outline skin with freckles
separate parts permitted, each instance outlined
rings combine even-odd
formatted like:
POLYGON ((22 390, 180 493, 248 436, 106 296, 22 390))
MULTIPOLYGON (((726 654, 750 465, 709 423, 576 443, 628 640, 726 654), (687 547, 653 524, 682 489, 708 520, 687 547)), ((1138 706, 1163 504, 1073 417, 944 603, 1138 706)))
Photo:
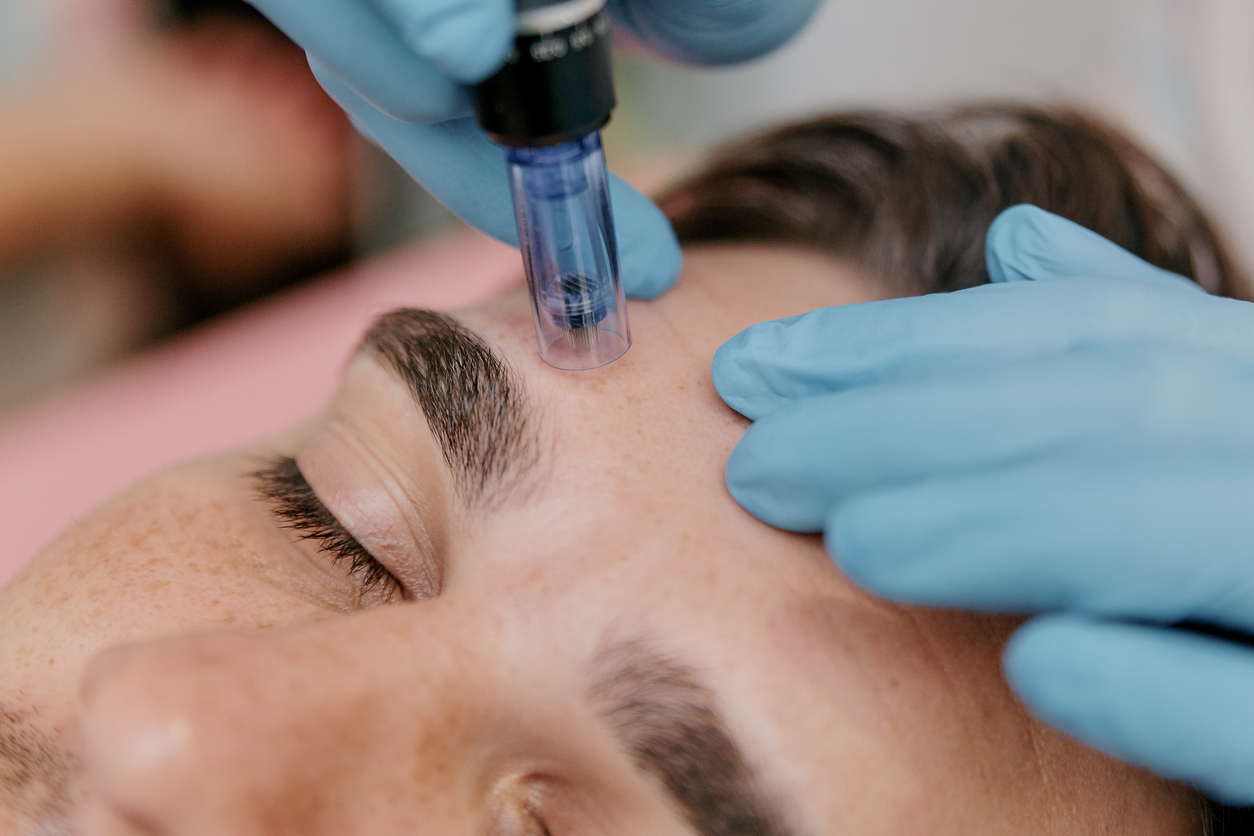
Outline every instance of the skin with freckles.
MULTIPOLYGON (((411 387, 377 351, 363 351, 346 366, 341 389, 323 414, 278 439, 159 473, 105 504, 47 548, 0 595, 0 834, 442 834, 474 836, 624 836, 628 834, 1184 834, 1200 832, 1199 802, 1189 791, 1106 759, 1029 720, 1001 680, 999 653, 1012 619, 898 607, 870 598, 839 575, 817 538, 781 533, 749 517, 725 492, 722 466, 747 424, 717 398, 707 371, 716 347, 750 323, 877 297, 876 283, 843 265, 797 249, 740 245, 691 249, 679 287, 656 302, 630 304, 635 346, 621 361, 595 372, 557 372, 538 361, 525 292, 455 313, 456 319, 502 359, 513 402, 523 417, 508 448, 480 447, 479 459, 506 456, 502 490, 485 493, 458 471, 411 387), (251 475, 286 455, 326 509, 388 572, 383 582, 363 591, 361 576, 283 527, 251 475)), ((436 388, 456 408, 484 395, 436 388)), ((301 490, 295 468, 274 494, 301 490)))

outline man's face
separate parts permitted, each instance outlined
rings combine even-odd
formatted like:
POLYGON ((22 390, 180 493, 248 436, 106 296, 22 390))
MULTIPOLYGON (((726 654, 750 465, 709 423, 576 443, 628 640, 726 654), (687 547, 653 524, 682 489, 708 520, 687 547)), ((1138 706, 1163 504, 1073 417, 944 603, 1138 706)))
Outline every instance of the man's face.
POLYGON ((1089 752, 1028 720, 1001 681, 997 658, 1011 621, 894 606, 868 598, 838 574, 818 538, 781 533, 749 517, 724 491, 723 464, 746 424, 722 404, 709 381, 709 361, 720 342, 755 321, 874 298, 874 286, 854 272, 798 251, 730 246, 691 252, 682 284, 660 301, 631 306, 635 346, 622 361, 596 372, 556 372, 537 360, 525 293, 444 317, 410 310, 385 316, 370 334, 325 414, 279 440, 158 474, 104 505, 51 546, 0 594, 0 834, 417 834, 515 836, 1066 833, 1189 833, 1197 811, 1190 794, 1089 752))

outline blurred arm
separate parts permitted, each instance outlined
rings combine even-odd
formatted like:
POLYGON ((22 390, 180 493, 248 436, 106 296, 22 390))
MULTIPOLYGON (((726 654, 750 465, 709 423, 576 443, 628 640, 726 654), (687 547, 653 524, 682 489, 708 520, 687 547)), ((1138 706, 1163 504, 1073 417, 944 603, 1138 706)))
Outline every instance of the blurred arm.
POLYGON ((0 102, 0 274, 59 245, 107 231, 123 230, 141 220, 147 196, 138 160, 132 160, 119 138, 91 123, 90 112, 96 105, 71 94, 44 99, 0 102))

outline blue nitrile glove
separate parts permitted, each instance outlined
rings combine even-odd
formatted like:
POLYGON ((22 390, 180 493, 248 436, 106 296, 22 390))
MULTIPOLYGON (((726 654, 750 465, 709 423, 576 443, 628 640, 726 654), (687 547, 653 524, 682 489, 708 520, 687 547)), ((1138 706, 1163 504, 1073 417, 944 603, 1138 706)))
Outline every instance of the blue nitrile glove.
POLYGON ((1230 803, 1254 804, 1254 646, 1174 627, 1185 621, 1254 636, 1254 304, 1207 295, 1189 281, 1149 265, 1076 224, 1032 207, 1017 207, 1004 213, 989 230, 988 261, 996 284, 951 293, 833 308, 753 327, 723 346, 714 360, 714 381, 727 403, 756 422, 731 456, 726 473, 732 495, 762 520, 793 531, 824 531, 830 551, 849 576, 878 594, 903 602, 990 611, 1043 613, 1018 630, 1006 650, 1005 667, 1012 686, 1038 715, 1099 749, 1201 788, 1230 803))
MULTIPOLYGON (((468 87, 486 79, 503 65, 514 40, 514 0, 250 0, 308 53, 318 80, 349 114, 358 128, 387 151, 420 183, 459 217, 493 237, 517 247, 518 243, 503 155, 474 124, 468 87)), ((741 60, 762 54, 795 34, 809 18, 820 0, 614 0, 610 11, 639 39, 665 53, 695 62, 720 63, 741 60)), ((670 287, 678 276, 682 257, 669 223, 653 203, 615 176, 611 176, 611 190, 624 288, 631 297, 652 298, 670 287)))

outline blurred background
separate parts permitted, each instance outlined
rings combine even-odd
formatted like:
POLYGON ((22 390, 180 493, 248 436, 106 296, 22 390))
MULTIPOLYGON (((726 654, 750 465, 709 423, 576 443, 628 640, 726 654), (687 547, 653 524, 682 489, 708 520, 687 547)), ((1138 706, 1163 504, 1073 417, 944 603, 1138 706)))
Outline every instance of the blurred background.
POLYGON ((343 114, 314 81, 303 53, 242 0, 0 0, 0 417, 95 374, 142 350, 259 298, 450 224, 454 219, 381 153, 355 135, 343 114))
MULTIPOLYGON (((456 221, 381 154, 359 139, 312 79, 301 53, 239 0, 0 0, 0 417, 114 365, 136 352, 274 292, 449 229, 456 221)), ((605 137, 612 167, 645 187, 660 185, 718 141, 778 122, 851 106, 922 108, 974 100, 1005 99, 1082 104, 1131 130, 1192 186, 1222 221, 1248 265, 1254 258, 1254 165, 1247 150, 1254 135, 1254 4, 1240 0, 828 0, 808 30, 784 50, 750 65, 729 69, 695 69, 667 65, 623 43, 617 55, 620 107, 605 137)))

